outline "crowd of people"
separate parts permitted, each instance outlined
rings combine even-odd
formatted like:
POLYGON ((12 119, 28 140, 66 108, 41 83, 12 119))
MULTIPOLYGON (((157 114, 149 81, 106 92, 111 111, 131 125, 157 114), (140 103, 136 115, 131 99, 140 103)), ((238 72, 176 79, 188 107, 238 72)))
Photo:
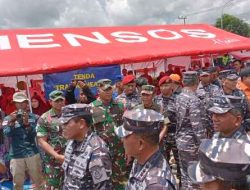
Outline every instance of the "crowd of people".
POLYGON ((175 72, 170 66, 168 72, 161 72, 157 78, 153 79, 145 68, 143 76, 137 77, 130 72, 122 71, 123 76, 117 76, 114 85, 109 78, 98 80, 96 96, 83 80, 73 80, 65 92, 56 90, 49 93, 49 106, 36 94, 31 99, 32 113, 29 109, 29 100, 24 92, 12 92, 12 98, 8 97, 8 102, 15 106, 9 113, 2 109, 1 116, 2 121, 1 128, 4 135, 8 140, 9 146, 8 157, 10 161, 9 167, 1 154, 0 173, 4 174, 9 170, 13 178, 14 190, 23 189, 23 184, 27 176, 32 181, 34 189, 41 189, 52 190, 56 189, 71 190, 81 189, 120 190, 136 190, 140 189, 155 190, 250 190, 250 180, 250 77, 250 67, 243 68, 242 63, 236 59, 233 63, 236 68, 219 71, 217 67, 208 67, 197 70, 181 72, 175 72), (81 90, 77 97, 74 92, 78 85, 81 90))

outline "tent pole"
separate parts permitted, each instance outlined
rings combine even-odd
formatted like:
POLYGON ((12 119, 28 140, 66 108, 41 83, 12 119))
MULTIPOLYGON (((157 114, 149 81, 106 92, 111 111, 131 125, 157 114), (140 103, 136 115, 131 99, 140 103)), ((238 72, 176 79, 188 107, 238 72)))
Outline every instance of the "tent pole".
POLYGON ((167 62, 167 58, 165 59, 164 60, 164 72, 166 73, 167 62))
POLYGON ((31 101, 31 97, 30 93, 29 88, 28 76, 26 74, 25 77, 27 86, 27 90, 26 88, 27 92, 29 101, 29 104, 30 112, 33 113, 32 110, 31 101))
POLYGON ((210 56, 213 68, 215 66, 214 63, 212 54, 210 54, 210 56))

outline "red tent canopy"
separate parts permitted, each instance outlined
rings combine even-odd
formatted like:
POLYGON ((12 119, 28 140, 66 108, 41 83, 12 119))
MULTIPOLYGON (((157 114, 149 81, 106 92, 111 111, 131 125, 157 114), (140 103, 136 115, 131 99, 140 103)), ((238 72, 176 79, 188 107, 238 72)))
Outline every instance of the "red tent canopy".
POLYGON ((233 56, 233 57, 242 61, 250 60, 250 52, 242 52, 244 53, 240 52, 232 52, 229 54, 233 56))
POLYGON ((57 72, 76 69, 89 66, 95 66, 111 64, 122 64, 134 62, 148 61, 158 59, 177 56, 211 54, 250 49, 250 39, 239 36, 216 28, 208 25, 199 24, 193 25, 169 25, 147 26, 104 27, 76 28, 39 29, 0 30, 0 76, 23 75, 32 74, 57 72))

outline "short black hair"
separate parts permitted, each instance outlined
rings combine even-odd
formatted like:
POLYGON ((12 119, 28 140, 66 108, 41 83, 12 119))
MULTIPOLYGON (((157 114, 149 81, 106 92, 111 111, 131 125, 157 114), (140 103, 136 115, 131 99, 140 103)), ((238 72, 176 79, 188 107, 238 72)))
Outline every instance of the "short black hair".
POLYGON ((237 59, 235 59, 235 61, 234 59, 232 63, 234 64, 236 62, 242 63, 241 60, 237 59))
POLYGON ((140 137, 147 142, 152 145, 158 145, 159 143, 159 131, 152 133, 135 133, 136 135, 140 137))
POLYGON ((88 126, 89 127, 92 123, 92 117, 84 116, 77 116, 71 119, 74 120, 76 122, 78 122, 82 119, 84 119, 86 122, 88 126))

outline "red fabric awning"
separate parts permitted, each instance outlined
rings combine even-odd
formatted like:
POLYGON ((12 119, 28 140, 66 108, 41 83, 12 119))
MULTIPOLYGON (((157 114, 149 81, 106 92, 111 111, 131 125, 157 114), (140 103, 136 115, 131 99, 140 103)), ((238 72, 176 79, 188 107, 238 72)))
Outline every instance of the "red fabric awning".
POLYGON ((147 61, 169 57, 223 53, 240 50, 250 50, 250 39, 239 36, 216 28, 212 26, 201 24, 194 25, 169 25, 147 26, 104 27, 78 28, 42 29, 28 29, 6 30, 0 30, 0 76, 22 75, 57 72, 76 69, 89 66, 95 66, 113 64, 123 64, 135 62, 147 61))
POLYGON ((238 59, 242 61, 250 60, 250 52, 231 52, 230 55, 231 55, 236 59, 238 59))

